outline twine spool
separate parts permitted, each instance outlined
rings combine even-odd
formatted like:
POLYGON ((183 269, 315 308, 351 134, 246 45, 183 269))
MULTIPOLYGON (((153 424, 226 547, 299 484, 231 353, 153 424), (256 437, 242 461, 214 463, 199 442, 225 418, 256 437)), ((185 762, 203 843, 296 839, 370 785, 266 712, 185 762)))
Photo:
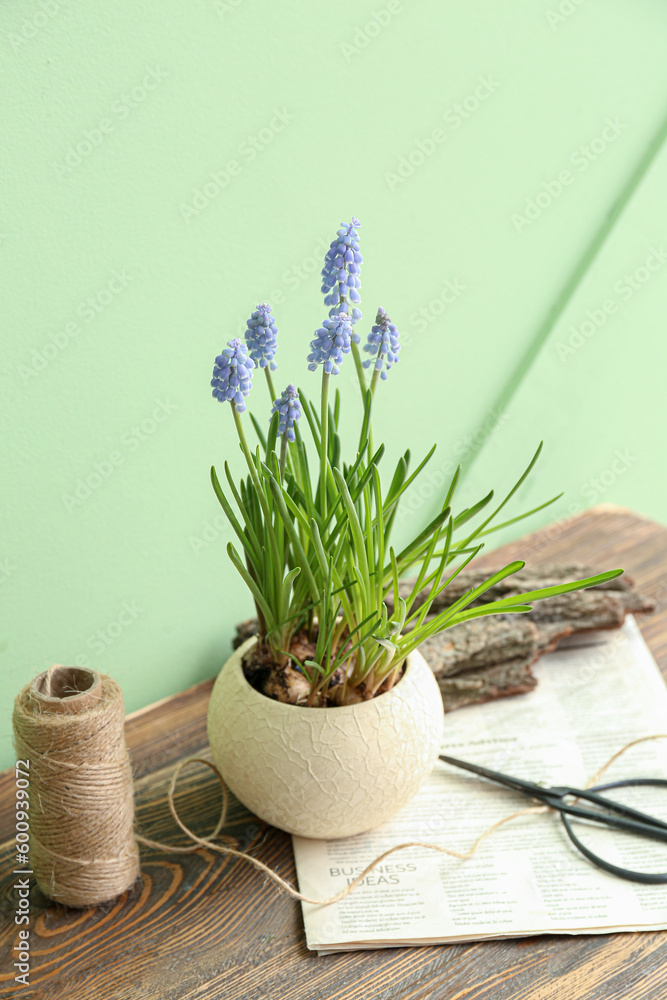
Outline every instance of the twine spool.
POLYGON ((130 887, 139 873, 139 854, 133 831, 134 817, 133 785, 130 760, 124 737, 124 704, 120 686, 111 678, 86 668, 55 665, 24 687, 16 698, 13 716, 14 738, 17 758, 30 761, 30 863, 40 889, 53 899, 68 906, 88 906, 112 900, 130 887))

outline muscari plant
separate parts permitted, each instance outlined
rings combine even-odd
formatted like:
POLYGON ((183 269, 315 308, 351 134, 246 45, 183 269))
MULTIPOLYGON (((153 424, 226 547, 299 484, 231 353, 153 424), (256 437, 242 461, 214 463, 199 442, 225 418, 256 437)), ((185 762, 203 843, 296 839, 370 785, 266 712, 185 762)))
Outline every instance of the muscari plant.
POLYGON ((479 601, 489 589, 525 566, 514 560, 435 614, 431 605, 481 550, 487 535, 547 507, 558 497, 500 523, 497 519, 529 475, 541 452, 541 444, 511 490, 495 506, 493 490, 471 506, 456 511, 455 497, 462 473, 459 466, 444 492, 439 512, 398 550, 391 542, 401 501, 434 454, 435 444, 413 469, 409 449, 399 459, 390 476, 380 476, 385 447, 374 443, 372 416, 376 391, 400 356, 399 331, 381 307, 361 352, 356 327, 361 319, 359 223, 355 218, 340 227, 325 257, 321 284, 329 314, 311 339, 307 368, 321 374, 319 406, 291 384, 278 396, 272 382, 279 330, 268 304, 259 305, 248 320, 245 341, 233 338, 216 359, 211 383, 214 398, 229 403, 248 473, 237 481, 225 461, 223 487, 214 467, 211 471, 213 488, 240 544, 228 544, 228 554, 255 601, 259 632, 253 655, 274 678, 300 678, 301 684, 284 683, 268 688, 275 697, 313 706, 354 703, 390 689, 399 678, 407 655, 430 636, 465 621, 487 615, 529 612, 533 601, 600 584, 620 574, 620 570, 483 603, 479 601), (353 358, 362 404, 357 447, 347 462, 342 458, 340 393, 329 391, 347 355, 353 358), (243 416, 257 370, 263 368, 272 405, 268 424, 249 414, 257 440, 249 445, 243 416), (409 572, 416 577, 410 588, 398 584, 409 572), (302 435, 305 417, 308 441, 302 435))

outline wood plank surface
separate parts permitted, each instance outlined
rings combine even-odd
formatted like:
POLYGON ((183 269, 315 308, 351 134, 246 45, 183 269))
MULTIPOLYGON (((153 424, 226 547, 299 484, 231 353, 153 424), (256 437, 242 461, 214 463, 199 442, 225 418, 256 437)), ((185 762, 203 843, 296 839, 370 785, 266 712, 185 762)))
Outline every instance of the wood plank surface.
MULTIPOLYGON (((52 903, 33 885, 31 892, 31 987, 13 984, 12 948, 17 938, 12 850, 13 770, 0 774, 0 998, 23 996, 46 1000, 332 1000, 510 1000, 656 1000, 667 997, 667 932, 568 937, 560 936, 319 956, 307 951, 299 905, 243 861, 230 861, 203 849, 185 857, 142 849, 142 878, 128 893, 107 906, 75 911, 52 903)), ((601 569, 622 566, 635 578, 638 589, 657 601, 657 612, 639 625, 662 671, 667 677, 667 529, 626 510, 604 505, 533 534, 479 560, 479 565, 496 565, 509 557, 524 557, 528 563, 581 561, 601 569)), ((185 844, 185 837, 176 831, 167 807, 166 792, 174 764, 185 756, 207 753, 205 720, 212 679, 129 716, 126 727, 135 773, 138 830, 151 838, 185 844)), ((232 798, 228 831, 287 879, 296 880, 290 836, 262 824, 232 798)), ((220 797, 215 777, 202 765, 193 765, 185 774, 177 798, 179 812, 197 832, 211 830, 217 817, 220 797)))

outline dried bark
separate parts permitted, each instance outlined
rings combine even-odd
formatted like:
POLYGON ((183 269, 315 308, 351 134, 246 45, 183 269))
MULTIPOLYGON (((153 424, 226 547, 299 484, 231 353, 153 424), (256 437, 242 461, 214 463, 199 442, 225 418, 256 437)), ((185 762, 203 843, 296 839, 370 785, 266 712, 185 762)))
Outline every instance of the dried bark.
MULTIPOLYGON (((632 580, 621 577, 595 588, 558 595, 534 603, 532 612, 520 615, 493 616, 463 623, 430 638, 419 647, 437 676, 446 712, 466 705, 529 691, 537 684, 530 667, 541 655, 556 648, 559 641, 573 634, 621 627, 627 613, 651 613, 655 608, 655 603, 632 589, 632 580)), ((478 604, 579 578, 595 575, 596 570, 585 566, 572 565, 565 567, 546 567, 525 569, 502 582, 485 594, 478 604)), ((436 614, 490 575, 475 571, 463 571, 454 582, 458 585, 451 593, 449 588, 433 606, 436 614)), ((410 584, 401 584, 409 591, 410 584)))
POLYGON ((429 638, 418 647, 437 677, 447 677, 508 661, 524 659, 531 663, 539 656, 539 631, 535 624, 527 620, 527 616, 493 616, 465 622, 429 638))
POLYGON ((458 676, 437 678, 446 712, 450 712, 468 705, 481 703, 503 697, 526 693, 534 689, 538 682, 531 670, 531 661, 524 659, 517 659, 466 672, 458 676))
MULTIPOLYGON (((528 617, 536 623, 549 623, 565 621, 572 625, 575 631, 595 630, 621 627, 627 613, 648 613, 654 610, 655 603, 634 591, 617 592, 593 589, 557 595, 535 603, 528 617)), ((506 596, 522 593, 515 590, 507 592, 506 596)))
POLYGON ((559 641, 570 636, 576 631, 573 625, 565 621, 549 623, 540 622, 537 626, 538 630, 538 646, 539 654, 552 651, 556 649, 559 641))
POLYGON ((232 641, 233 648, 236 649, 249 639, 256 635, 258 630, 258 618, 251 618, 236 624, 236 633, 232 641))
MULTIPOLYGON (((532 690, 537 682, 529 668, 541 655, 556 648, 560 640, 576 633, 621 628, 627 613, 649 613, 655 609, 654 602, 631 589, 629 580, 623 588, 604 585, 536 601, 531 612, 524 615, 495 616, 462 623, 434 636, 419 647, 437 677, 447 713, 469 705, 532 690), (531 639, 531 628, 534 647, 517 658, 517 648, 531 639)), ((522 593, 569 579, 595 575, 587 566, 547 568, 541 574, 523 572, 511 577, 484 597, 490 599, 522 593)), ((478 574, 463 581, 460 588, 462 594, 480 581, 478 574)), ((616 585, 622 577, 608 582, 616 585)))

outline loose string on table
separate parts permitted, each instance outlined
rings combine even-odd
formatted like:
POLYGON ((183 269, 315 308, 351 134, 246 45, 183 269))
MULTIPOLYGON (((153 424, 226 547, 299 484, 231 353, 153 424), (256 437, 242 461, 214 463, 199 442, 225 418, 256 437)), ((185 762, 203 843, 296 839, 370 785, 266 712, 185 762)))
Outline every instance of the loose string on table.
MULTIPOLYGON (((171 814, 178 826, 193 842, 193 846, 175 846, 156 841, 139 834, 135 834, 138 843, 150 848, 166 852, 191 853, 201 848, 245 860, 261 871, 279 887, 295 899, 307 903, 324 906, 339 902, 351 892, 380 864, 388 857, 396 852, 410 848, 421 848, 442 853, 461 861, 467 861, 475 855, 479 848, 493 833, 504 825, 523 816, 548 812, 550 807, 543 805, 530 807, 517 811, 497 821, 486 829, 476 840, 468 851, 462 852, 436 844, 419 841, 409 841, 393 846, 375 857, 353 881, 332 897, 325 899, 314 899, 302 893, 269 866, 251 854, 233 847, 234 838, 224 836, 225 844, 212 842, 225 824, 228 805, 228 792, 222 775, 213 762, 201 757, 192 757, 178 763, 172 776, 168 793, 168 802, 171 814), (215 828, 208 838, 198 836, 182 821, 176 809, 174 799, 178 779, 183 769, 193 763, 202 763, 211 769, 217 777, 222 791, 222 802, 221 813, 215 828)), ((612 764, 631 748, 642 743, 667 737, 667 733, 659 733, 630 741, 613 755, 583 787, 590 788, 595 785, 612 764)))

